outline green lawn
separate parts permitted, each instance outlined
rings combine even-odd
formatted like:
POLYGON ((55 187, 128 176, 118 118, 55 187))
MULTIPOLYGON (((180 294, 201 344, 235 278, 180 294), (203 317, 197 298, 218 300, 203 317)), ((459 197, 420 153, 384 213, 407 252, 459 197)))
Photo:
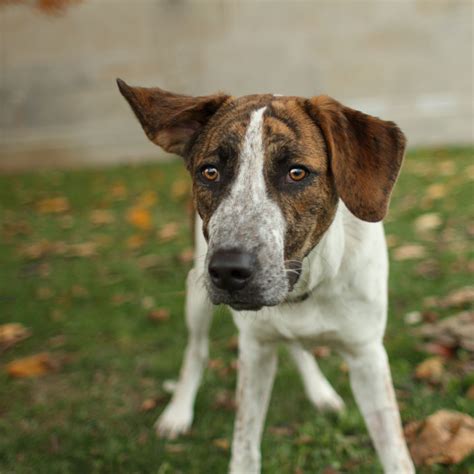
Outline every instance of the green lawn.
MULTIPOLYGON (((225 473, 230 455, 222 438, 231 440, 234 412, 216 402, 224 390, 234 390, 236 349, 229 342, 236 333, 227 310, 217 310, 211 333, 211 366, 206 372, 198 397, 192 434, 173 442, 156 439, 152 426, 170 396, 163 391, 163 381, 177 376, 186 339, 183 317, 184 279, 190 265, 182 255, 191 245, 187 177, 183 165, 179 161, 158 165, 124 166, 103 170, 53 172, 0 176, 0 323, 20 322, 31 330, 32 336, 0 354, 0 473, 225 473), (4 365, 12 360, 47 351, 60 366, 49 374, 35 378, 9 378, 4 365), (169 320, 150 321, 149 312, 163 308, 170 311, 169 320), (141 410, 142 401, 150 398, 159 400, 155 409, 141 410), (68 202, 49 203, 43 199, 66 197, 68 202), (178 224, 176 236, 174 226, 162 227, 171 221, 178 224), (92 210, 108 211, 91 218, 92 210), (130 208, 139 208, 130 218, 130 208)), ((386 340, 404 423, 423 418, 442 407, 474 413, 474 403, 465 394, 474 381, 474 374, 461 376, 453 369, 460 360, 450 361, 442 384, 433 386, 413 378, 414 367, 428 356, 403 318, 406 313, 423 309, 423 299, 432 296, 441 296, 472 283, 473 253, 468 241, 473 234, 473 186, 473 148, 420 150, 408 154, 385 227, 392 249, 405 244, 421 244, 427 254, 418 259, 391 262, 389 323, 386 340), (417 232, 413 223, 419 215, 434 212, 441 216, 441 225, 432 231, 417 232)), ((328 377, 349 407, 342 417, 317 413, 305 398, 300 380, 283 349, 262 445, 263 473, 317 473, 331 467, 340 472, 381 472, 362 421, 351 396, 347 374, 334 354, 319 361, 328 377)), ((473 456, 457 466, 426 468, 420 472, 474 472, 473 456)), ((440 317, 455 313, 453 309, 433 308, 440 317)), ((470 357, 461 351, 457 359, 470 357)))

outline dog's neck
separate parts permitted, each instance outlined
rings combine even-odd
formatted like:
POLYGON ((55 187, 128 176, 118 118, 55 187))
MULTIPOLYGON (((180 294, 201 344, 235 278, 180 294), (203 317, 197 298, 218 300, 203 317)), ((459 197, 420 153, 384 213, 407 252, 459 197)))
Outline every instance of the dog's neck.
POLYGON ((322 282, 332 279, 338 274, 343 260, 345 244, 345 234, 344 229, 345 213, 349 212, 343 203, 340 201, 333 221, 319 242, 304 259, 302 263, 302 272, 299 280, 295 287, 288 296, 288 301, 297 301, 305 299, 308 295, 315 291, 322 282))

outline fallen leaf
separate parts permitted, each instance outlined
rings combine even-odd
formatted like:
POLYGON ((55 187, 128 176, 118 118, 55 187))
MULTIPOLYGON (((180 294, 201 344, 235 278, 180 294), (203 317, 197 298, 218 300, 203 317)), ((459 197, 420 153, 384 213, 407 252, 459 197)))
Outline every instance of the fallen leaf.
POLYGON ((474 400, 474 385, 471 385, 467 391, 466 395, 469 400, 474 400))
POLYGON ((159 308, 161 309, 156 309, 149 312, 148 314, 148 318, 150 321, 157 322, 163 322, 169 320, 170 316, 170 312, 169 310, 164 308, 159 308))
POLYGON ((132 235, 126 239, 126 246, 131 250, 135 250, 140 248, 144 245, 146 241, 145 236, 144 236, 140 234, 136 234, 132 235))
POLYGON ((20 248, 20 255, 25 258, 31 260, 37 260, 42 258, 48 255, 64 255, 68 249, 68 245, 64 241, 51 242, 44 240, 25 245, 20 248))
POLYGON ((235 411, 236 407, 236 402, 234 398, 234 394, 233 391, 227 390, 221 390, 217 392, 214 401, 214 407, 220 409, 228 411, 235 411))
POLYGON ((398 244, 398 237, 392 234, 388 235, 386 235, 386 242, 388 247, 391 248, 392 248, 398 244))
POLYGON ((182 444, 166 444, 165 446, 165 450, 170 453, 175 454, 179 454, 184 452, 185 450, 185 446, 182 444))
POLYGON ((43 375, 56 369, 57 367, 57 362, 53 360, 48 353, 41 353, 31 356, 14 360, 6 365, 6 370, 9 375, 14 378, 33 377, 43 375))
POLYGON ((147 398, 149 399, 146 399, 142 402, 140 407, 140 411, 147 412, 152 410, 157 407, 157 403, 156 399, 152 398, 147 398))
POLYGON ((31 336, 31 331, 21 324, 19 323, 8 323, 6 324, 0 325, 0 352, 6 351, 8 349, 12 347, 21 341, 31 336))
POLYGON ((59 218, 60 227, 63 229, 67 230, 73 228, 74 224, 74 219, 71 215, 67 214, 68 215, 61 216, 60 220, 59 218))
POLYGON ((115 306, 120 306, 133 300, 133 295, 129 294, 123 294, 119 293, 112 296, 112 304, 115 306))
POLYGON ((171 196, 176 200, 180 200, 190 195, 191 191, 191 184, 189 180, 181 179, 179 179, 174 182, 171 188, 171 196))
POLYGON ((216 447, 222 450, 227 451, 230 449, 230 444, 227 438, 217 438, 212 441, 212 444, 216 447))
POLYGON ((177 236, 179 230, 179 226, 176 222, 171 222, 166 224, 160 229, 158 233, 158 237, 163 241, 166 241, 171 240, 177 236))
POLYGON ((85 288, 79 285, 76 284, 72 286, 71 291, 71 295, 75 298, 83 299, 89 297, 89 291, 85 288))
POLYGON ((117 182, 111 187, 110 192, 111 197, 115 200, 124 200, 127 196, 127 190, 124 184, 122 183, 117 182))
POLYGON ((158 200, 157 195, 155 191, 148 190, 141 193, 136 202, 136 206, 140 208, 148 208, 153 206, 157 201, 158 200))
POLYGON ((412 311, 406 314, 405 313, 404 319, 405 323, 409 325, 414 325, 420 323, 422 320, 422 316, 420 311, 412 311))
POLYGON ((67 249, 67 256, 72 257, 76 257, 85 258, 95 256, 97 255, 97 251, 98 245, 96 242, 84 242, 82 243, 70 244, 67 249))
POLYGON ((150 254, 148 255, 144 255, 137 260, 138 264, 138 265, 141 269, 146 270, 157 266, 161 264, 163 259, 158 255, 154 254, 150 254))
POLYGON ((474 302, 474 286, 469 286, 454 290, 445 297, 438 300, 438 304, 443 308, 452 307, 460 307, 474 302))
POLYGON ((441 216, 437 213, 427 213, 423 214, 416 219, 414 223, 415 230, 419 233, 424 233, 438 228, 442 225, 442 221, 441 216))
POLYGON ((115 217, 114 213, 110 210, 100 209, 92 211, 90 215, 90 219, 93 225, 97 226, 101 226, 111 224, 115 222, 115 217))
POLYGON ((209 359, 207 364, 209 369, 214 370, 218 370, 224 367, 225 364, 223 360, 218 358, 214 358, 216 359, 209 359))
POLYGON ((435 342, 449 348, 455 348, 460 347, 470 352, 474 352, 474 311, 465 311, 433 323, 424 324, 413 331, 425 338, 429 338, 435 342))
POLYGON ((151 310, 155 305, 155 299, 151 296, 146 296, 142 298, 142 307, 146 310, 151 310))
POLYGON ((294 442, 296 445, 306 445, 314 443, 314 438, 309 435, 303 434, 304 435, 300 435, 294 442))
POLYGON ((272 426, 268 428, 268 431, 272 434, 276 436, 293 436, 295 433, 295 429, 290 426, 287 425, 283 426, 272 426))
POLYGON ((393 250, 393 259, 397 261, 402 261, 414 259, 419 259, 425 257, 426 253, 426 249, 422 246, 417 244, 408 244, 403 246, 398 247, 393 250))
POLYGON ((420 380, 423 380, 433 384, 437 384, 441 382, 441 379, 444 372, 444 360, 440 357, 432 357, 425 360, 418 365, 415 370, 415 377, 420 380))
POLYGON ((182 251, 179 255, 179 261, 184 264, 192 262, 194 258, 194 249, 192 248, 186 248, 186 249, 182 251))
POLYGON ((36 291, 36 297, 40 300, 46 300, 52 298, 54 295, 54 293, 52 289, 48 287, 39 287, 36 291))
POLYGON ((427 188, 425 193, 425 197, 430 199, 433 200, 440 199, 446 196, 448 190, 446 185, 442 183, 436 183, 431 185, 427 188))
POLYGON ((416 265, 414 269, 416 274, 421 276, 425 278, 434 279, 441 275, 441 266, 439 261, 434 259, 429 259, 421 262, 416 265))
POLYGON ((36 207, 37 211, 42 214, 59 213, 63 213, 69 211, 70 207, 68 199, 64 197, 56 197, 54 198, 49 198, 43 199, 37 202, 36 207))
POLYGON ((437 463, 444 464, 455 464, 460 462, 474 451, 474 418, 466 414, 460 412, 444 410, 439 410, 427 418, 423 421, 416 421, 408 424, 405 428, 405 434, 413 460, 417 466, 425 465, 429 466, 437 463))
POLYGON ((439 173, 444 176, 451 176, 456 174, 457 170, 455 163, 451 160, 447 160, 439 163, 438 167, 439 169, 439 173))
POLYGON ((134 207, 129 209, 126 215, 127 221, 135 227, 142 230, 147 231, 152 228, 152 218, 149 210, 145 208, 141 207, 134 207))
POLYGON ((238 336, 232 336, 227 340, 226 344, 226 348, 232 352, 238 352, 239 342, 238 336))
POLYGON ((312 349, 312 354, 317 358, 321 358, 323 359, 328 357, 331 355, 331 351, 330 347, 326 346, 317 346, 312 349))

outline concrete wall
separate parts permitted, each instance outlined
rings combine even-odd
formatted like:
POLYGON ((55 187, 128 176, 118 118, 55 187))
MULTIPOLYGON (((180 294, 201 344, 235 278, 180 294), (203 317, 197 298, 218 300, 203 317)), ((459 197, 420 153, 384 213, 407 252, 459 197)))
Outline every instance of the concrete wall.
POLYGON ((222 90, 237 94, 273 92, 310 96, 325 93, 366 112, 397 121, 407 133, 411 145, 473 143, 473 3, 469 1, 441 0, 356 1, 228 1, 144 0, 85 0, 59 16, 47 16, 28 6, 0 6, 0 169, 8 170, 49 166, 76 166, 142 160, 160 156, 160 151, 148 142, 116 88, 114 80, 118 75, 132 84, 155 85, 184 93, 201 94, 222 90))

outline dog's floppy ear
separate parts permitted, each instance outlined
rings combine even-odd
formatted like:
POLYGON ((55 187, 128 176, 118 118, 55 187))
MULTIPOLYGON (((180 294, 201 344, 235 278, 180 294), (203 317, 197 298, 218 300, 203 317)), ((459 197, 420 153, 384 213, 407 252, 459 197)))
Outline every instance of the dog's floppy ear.
POLYGON ((365 221, 374 222, 382 220, 386 214, 392 189, 396 181, 403 158, 406 142, 405 137, 395 123, 381 120, 344 106, 327 96, 316 96, 307 101, 307 110, 313 119, 323 132, 327 146, 330 159, 330 164, 338 194, 349 209, 355 216, 365 221))
POLYGON ((142 126, 146 134, 150 140, 168 152, 184 156, 187 146, 194 134, 200 130, 217 110, 230 96, 223 94, 195 97, 176 94, 157 88, 130 87, 122 79, 116 79, 120 91, 131 107, 142 126))

